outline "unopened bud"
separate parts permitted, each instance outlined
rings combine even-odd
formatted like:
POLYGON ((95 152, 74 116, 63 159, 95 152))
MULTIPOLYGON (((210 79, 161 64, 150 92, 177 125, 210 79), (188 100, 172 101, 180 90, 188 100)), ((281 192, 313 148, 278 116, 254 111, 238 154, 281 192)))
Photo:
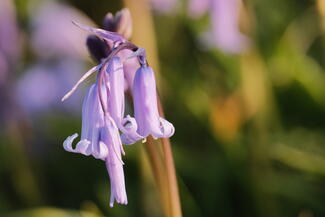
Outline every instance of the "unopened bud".
POLYGON ((116 32, 123 36, 124 38, 128 39, 131 37, 132 33, 132 20, 130 12, 127 8, 125 8, 115 14, 115 16, 114 17, 111 13, 107 13, 107 14, 104 19, 103 23, 104 29, 108 30, 109 31, 116 32))
POLYGON ((110 13, 107 13, 105 17, 104 16, 103 25, 104 29, 112 32, 116 32, 116 24, 115 19, 112 13, 108 12, 110 13))
POLYGON ((95 58, 99 63, 102 58, 106 58, 108 56, 110 49, 106 42, 94 35, 89 35, 86 42, 88 49, 93 58, 95 58))

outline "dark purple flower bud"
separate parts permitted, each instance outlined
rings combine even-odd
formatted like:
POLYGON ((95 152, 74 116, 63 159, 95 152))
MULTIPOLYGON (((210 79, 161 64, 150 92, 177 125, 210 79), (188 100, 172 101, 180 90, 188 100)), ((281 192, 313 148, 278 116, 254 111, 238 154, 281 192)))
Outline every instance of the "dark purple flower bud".
POLYGON ((91 54, 93 58, 99 62, 102 61, 100 60, 107 57, 110 51, 110 49, 107 43, 95 35, 89 35, 87 38, 86 44, 88 48, 89 53, 91 54))

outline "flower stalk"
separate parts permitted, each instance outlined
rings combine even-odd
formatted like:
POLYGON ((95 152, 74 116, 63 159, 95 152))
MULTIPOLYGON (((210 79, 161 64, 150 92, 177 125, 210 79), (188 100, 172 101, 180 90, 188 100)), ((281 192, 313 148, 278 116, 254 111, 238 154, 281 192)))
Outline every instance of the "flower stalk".
MULTIPOLYGON (((145 145, 147 155, 148 154, 151 166, 159 191, 160 196, 165 214, 166 217, 182 217, 182 213, 180 200, 177 180, 175 166, 172 151, 171 144, 168 138, 161 138, 160 143, 149 137, 145 145)), ((142 26, 141 31, 136 29, 133 34, 133 41, 138 44, 142 44, 150 54, 151 65, 158 71, 159 67, 157 55, 156 43, 153 25, 153 21, 148 1, 144 0, 135 1, 129 0, 124 0, 125 6, 130 9, 131 12, 134 16, 133 22, 135 26, 142 26), (144 30, 146 34, 142 34, 144 30)), ((159 116, 164 117, 164 113, 159 96, 157 98, 159 116)), ((159 78, 159 73, 155 75, 159 78)))
MULTIPOLYGON (((170 201, 170 208, 171 216, 174 217, 182 217, 181 205, 180 201, 178 185, 175 167, 175 165, 172 152, 170 140, 167 138, 161 138, 161 141, 163 149, 164 164, 166 169, 166 175, 168 184, 170 201)), ((158 99, 158 107, 159 115, 164 118, 164 114, 162 105, 159 98, 158 99)))

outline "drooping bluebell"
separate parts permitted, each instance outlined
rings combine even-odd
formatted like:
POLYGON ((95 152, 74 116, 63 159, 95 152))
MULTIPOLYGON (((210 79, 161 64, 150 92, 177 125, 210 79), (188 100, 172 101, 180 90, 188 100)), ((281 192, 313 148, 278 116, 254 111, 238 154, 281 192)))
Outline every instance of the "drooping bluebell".
POLYGON ((88 37, 87 44, 92 55, 100 64, 89 70, 63 98, 62 100, 67 99, 77 89, 78 85, 94 72, 98 71, 96 82, 88 90, 83 102, 82 113, 82 128, 81 139, 74 148, 72 144, 78 133, 68 137, 64 142, 64 149, 70 152, 79 153, 87 156, 91 155, 98 159, 104 160, 110 177, 111 189, 110 206, 113 206, 115 200, 118 204, 127 204, 127 195, 126 195, 122 155, 125 154, 122 144, 130 145, 142 140, 151 135, 155 138, 168 137, 174 135, 174 126, 169 122, 159 116, 157 101, 156 84, 153 71, 147 62, 144 49, 138 47, 126 39, 122 34, 129 35, 129 29, 119 30, 120 22, 131 24, 124 18, 131 19, 128 10, 124 9, 119 15, 120 19, 113 19, 111 15, 106 16, 107 21, 106 25, 115 28, 115 32, 102 29, 97 29, 77 23, 74 23, 81 28, 97 36, 88 37), (135 118, 129 114, 125 114, 125 91, 130 91, 133 97, 134 111, 135 118))

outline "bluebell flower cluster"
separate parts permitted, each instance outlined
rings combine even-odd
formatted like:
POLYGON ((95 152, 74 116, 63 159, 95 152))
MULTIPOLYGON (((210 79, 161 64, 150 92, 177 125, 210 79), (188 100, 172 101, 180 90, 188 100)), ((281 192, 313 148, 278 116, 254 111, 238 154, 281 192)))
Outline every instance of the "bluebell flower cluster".
POLYGON ((77 23, 74 23, 81 28, 93 34, 87 38, 87 44, 90 52, 95 59, 100 63, 88 71, 77 83, 70 92, 65 95, 62 100, 68 98, 76 89, 80 83, 93 73, 98 71, 95 84, 91 85, 84 99, 82 110, 82 126, 81 139, 74 148, 72 145, 78 134, 70 135, 64 142, 64 149, 70 152, 79 153, 88 156, 90 155, 98 159, 104 160, 110 177, 111 190, 110 205, 112 207, 115 201, 120 204, 127 204, 127 197, 126 193, 122 157, 125 153, 123 149, 123 144, 130 145, 140 141, 145 141, 146 137, 151 136, 155 138, 168 137, 174 135, 174 127, 171 123, 159 116, 157 102, 157 96, 155 78, 152 68, 148 65, 144 49, 138 47, 127 40, 130 35, 131 19, 129 11, 126 8, 114 16, 109 13, 105 18, 104 23, 105 29, 97 29, 77 23), (132 95, 134 107, 134 117, 125 114, 125 91, 129 91, 132 95))

